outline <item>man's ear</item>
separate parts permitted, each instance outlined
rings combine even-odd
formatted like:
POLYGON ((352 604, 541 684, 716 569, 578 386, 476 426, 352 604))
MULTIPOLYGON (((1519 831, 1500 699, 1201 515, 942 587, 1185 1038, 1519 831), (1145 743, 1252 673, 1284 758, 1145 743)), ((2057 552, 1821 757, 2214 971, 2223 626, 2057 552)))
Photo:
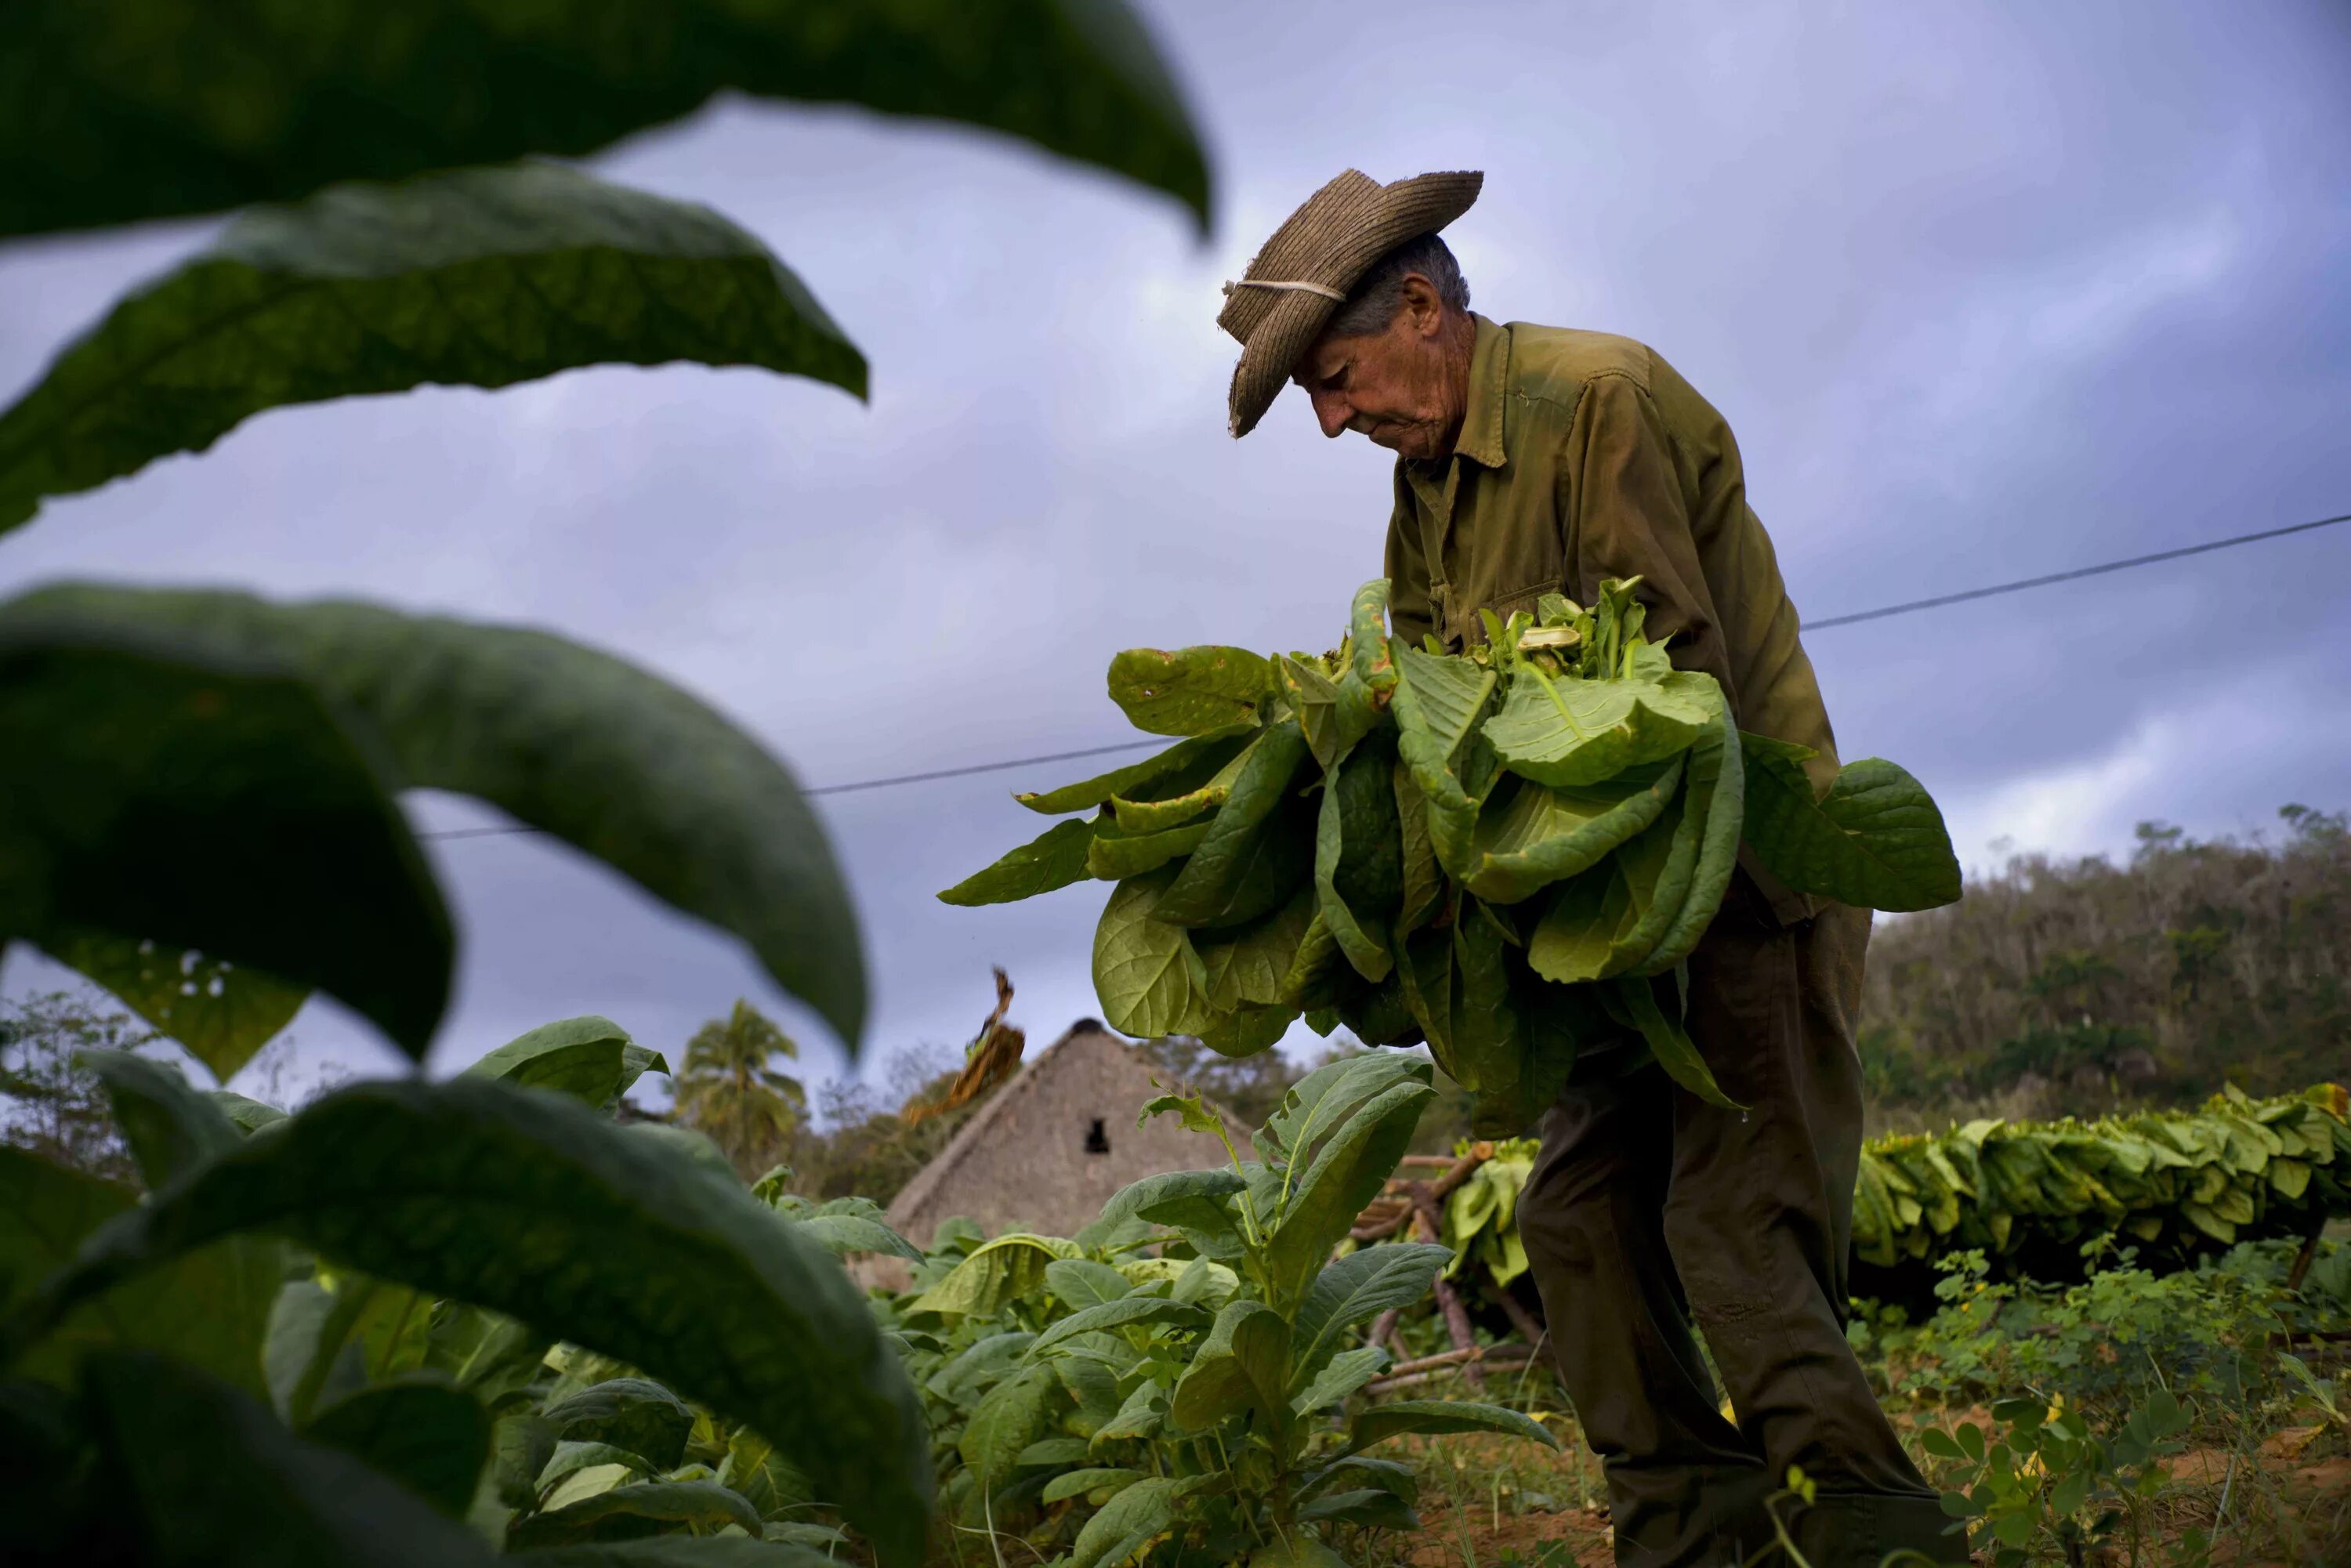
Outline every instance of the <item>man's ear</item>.
POLYGON ((1399 313, 1410 335, 1426 338, 1435 336, 1442 326, 1446 308, 1435 285, 1417 271, 1405 274, 1402 286, 1402 302, 1399 313))

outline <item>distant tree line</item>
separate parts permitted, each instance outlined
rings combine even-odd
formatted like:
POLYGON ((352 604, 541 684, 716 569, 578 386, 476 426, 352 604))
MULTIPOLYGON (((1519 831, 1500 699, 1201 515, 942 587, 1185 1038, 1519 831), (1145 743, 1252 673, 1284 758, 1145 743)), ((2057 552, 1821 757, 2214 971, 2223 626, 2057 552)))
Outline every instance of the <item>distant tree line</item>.
POLYGON ((2351 1075, 2351 838, 2344 814, 2285 806, 2279 835, 2195 841, 2175 827, 2142 822, 2129 859, 2017 857, 1997 874, 1973 881, 1957 906, 1881 922, 1872 945, 1859 1043, 1874 1109, 1888 1126, 1910 1126, 1956 1114, 2093 1115, 2118 1106, 2190 1102, 2233 1082, 2251 1093, 2283 1092, 2351 1075))

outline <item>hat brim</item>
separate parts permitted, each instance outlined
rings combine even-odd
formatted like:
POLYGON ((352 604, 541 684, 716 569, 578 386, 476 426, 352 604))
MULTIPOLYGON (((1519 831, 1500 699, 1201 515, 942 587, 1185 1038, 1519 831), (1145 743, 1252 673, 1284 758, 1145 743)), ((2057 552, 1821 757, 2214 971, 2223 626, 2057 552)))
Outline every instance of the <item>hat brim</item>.
MULTIPOLYGON (((1348 217, 1325 253, 1300 275, 1306 279, 1348 293, 1379 257, 1408 240, 1442 230, 1474 204, 1482 184, 1481 172, 1427 173, 1384 186, 1359 214, 1348 217)), ((1284 290, 1249 330, 1233 374, 1228 398, 1231 434, 1238 439, 1254 428, 1287 382, 1299 360, 1321 334, 1341 303, 1321 294, 1284 290)))

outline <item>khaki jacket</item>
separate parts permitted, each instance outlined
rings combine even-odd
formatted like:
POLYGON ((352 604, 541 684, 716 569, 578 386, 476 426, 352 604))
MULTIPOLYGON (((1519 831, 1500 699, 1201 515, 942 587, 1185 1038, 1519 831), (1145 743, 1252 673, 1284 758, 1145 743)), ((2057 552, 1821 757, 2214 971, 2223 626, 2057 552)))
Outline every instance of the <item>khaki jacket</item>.
MULTIPOLYGON (((1506 617, 1553 591, 1589 605, 1604 578, 1642 577, 1649 638, 1666 641, 1675 664, 1716 676, 1741 728, 1813 748, 1811 777, 1824 790, 1838 768, 1834 736, 1768 535, 1747 501, 1738 444, 1722 416, 1651 349, 1621 336, 1518 323, 1500 325, 1478 316, 1468 403, 1455 455, 1440 462, 1398 459, 1385 554, 1394 632, 1416 644, 1430 632, 1452 652, 1482 639, 1481 607, 1506 617)), ((1759 876, 1782 919, 1810 914, 1811 903, 1759 876)))

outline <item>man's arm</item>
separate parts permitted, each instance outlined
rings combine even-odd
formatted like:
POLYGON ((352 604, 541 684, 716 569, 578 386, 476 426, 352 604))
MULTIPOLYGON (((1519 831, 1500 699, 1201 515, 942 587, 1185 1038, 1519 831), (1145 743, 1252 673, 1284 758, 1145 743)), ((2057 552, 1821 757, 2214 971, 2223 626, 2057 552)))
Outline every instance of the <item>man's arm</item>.
MULTIPOLYGON (((1725 634, 1687 498, 1697 487, 1652 396, 1625 375, 1603 374, 1587 382, 1571 423, 1559 497, 1564 551, 1575 597, 1589 603, 1604 578, 1643 578, 1639 596, 1648 608, 1643 633, 1653 642, 1665 641, 1675 666, 1708 673, 1720 684, 1736 720, 1741 716, 1741 694, 1731 672, 1725 634)), ((1816 914, 1815 900, 1785 886, 1742 845, 1739 862, 1781 924, 1792 925, 1816 914)))
POLYGON ((1704 574, 1673 443, 1653 398, 1629 378, 1609 372, 1586 382, 1571 421, 1560 481, 1559 507, 1570 594, 1586 604, 1596 599, 1601 580, 1641 576, 1640 596, 1649 609, 1644 633, 1652 641, 1666 641, 1675 665, 1713 674, 1736 709, 1739 699, 1714 600, 1704 574))

